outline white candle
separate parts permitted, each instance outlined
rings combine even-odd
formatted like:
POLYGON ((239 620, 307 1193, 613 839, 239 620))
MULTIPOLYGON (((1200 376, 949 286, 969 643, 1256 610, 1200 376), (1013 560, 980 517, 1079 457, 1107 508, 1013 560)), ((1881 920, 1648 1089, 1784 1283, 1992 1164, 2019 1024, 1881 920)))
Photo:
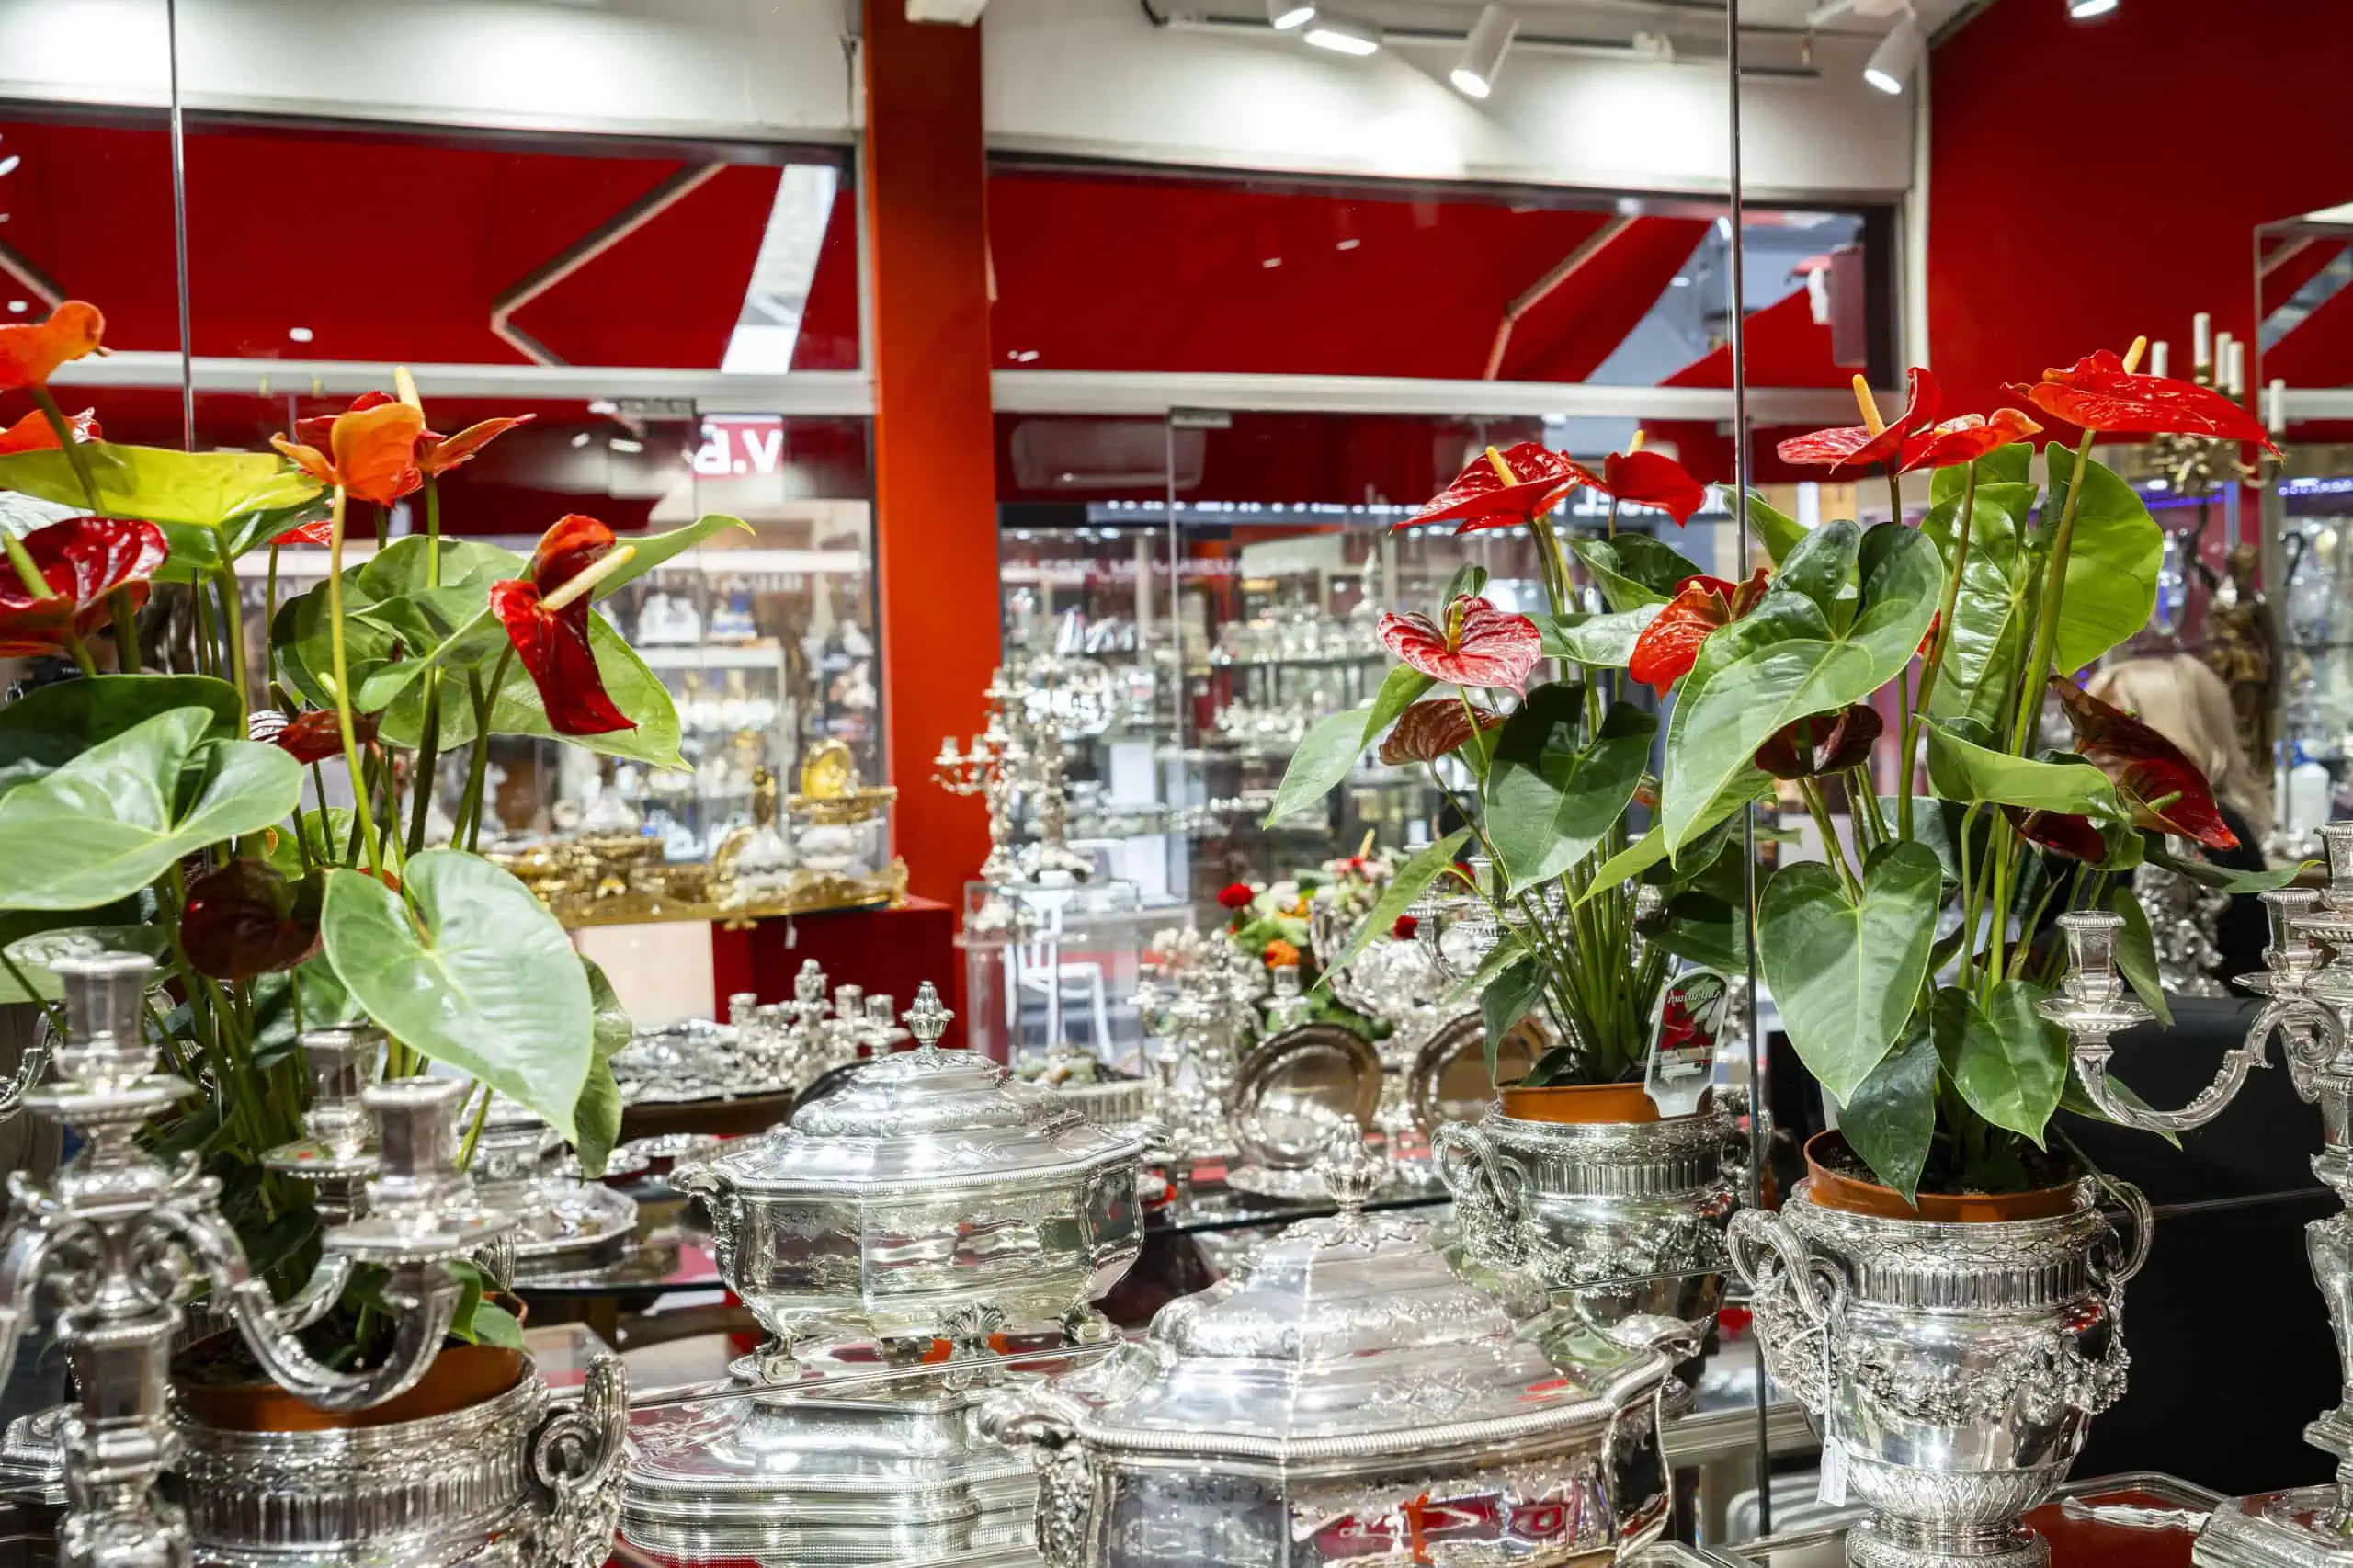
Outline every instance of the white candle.
POLYGON ((2227 331, 2213 335, 2211 342, 2211 360, 2202 362, 2211 365, 2211 382, 2219 391, 2228 392, 2230 352, 2233 337, 2227 331))
POLYGON ((2268 385, 2266 427, 2274 437, 2285 435, 2287 426, 2285 405, 2286 384, 2283 378, 2273 378, 2268 385))
POLYGON ((2168 344, 2164 340, 2155 340, 2151 345, 2148 358, 2147 373, 2158 377, 2168 376, 2168 344))
POLYGON ((2193 364, 2200 368, 2211 365, 2211 318, 2210 312, 2200 312, 2193 318, 2193 364))
POLYGON ((2228 395, 2234 399, 2244 398, 2246 390, 2245 374, 2245 343, 2234 338, 2230 345, 2228 385, 2228 395))

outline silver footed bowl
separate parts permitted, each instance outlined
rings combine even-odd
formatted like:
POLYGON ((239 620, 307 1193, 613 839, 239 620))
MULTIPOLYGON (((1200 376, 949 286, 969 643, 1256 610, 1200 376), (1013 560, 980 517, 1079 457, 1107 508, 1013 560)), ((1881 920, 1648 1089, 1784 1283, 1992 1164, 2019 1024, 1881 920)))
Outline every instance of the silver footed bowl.
POLYGON ((1847 1534, 1847 1558, 1857 1568, 2042 1568, 2049 1545, 2019 1524, 2020 1515, 2048 1500, 2080 1450, 2090 1419, 2122 1395, 2127 1360, 2120 1326, 2124 1286, 2144 1260, 2151 1227, 2146 1200, 2128 1183, 2110 1184, 2131 1219, 2121 1236, 2099 1210, 2097 1183, 2084 1178, 2066 1210, 2052 1218, 1965 1222, 1864 1215, 1815 1203, 1813 1180, 1801 1181, 1779 1214, 1745 1210, 1731 1222, 1732 1264, 1753 1288, 1756 1322, 1770 1375, 1802 1403, 1824 1445, 1824 1471, 1872 1513, 1847 1534))
POLYGON ((1483 1266, 1525 1273, 1551 1293, 1555 1302, 1604 1327, 1637 1315, 1669 1317, 1698 1325, 1711 1320, 1722 1298, 1726 1229, 1735 1209, 1746 1147, 1734 1117, 1721 1109, 1651 1122, 1559 1123, 1512 1119, 1496 1108, 1476 1124, 1442 1124, 1433 1136, 1434 1162, 1456 1200, 1459 1236, 1468 1256, 1483 1266))
POLYGON ((948 1339, 976 1344, 996 1331, 1051 1326, 1088 1339, 1108 1331, 1088 1303, 1116 1282, 1141 1252, 1142 1226, 1135 1190, 1143 1139, 1097 1127, 1049 1092, 1020 1084, 988 1058, 928 1045, 862 1062, 835 1094, 801 1108, 789 1126, 672 1173, 672 1184, 706 1200, 721 1273, 769 1335, 759 1374, 774 1381, 794 1377, 793 1346, 813 1340, 948 1339))

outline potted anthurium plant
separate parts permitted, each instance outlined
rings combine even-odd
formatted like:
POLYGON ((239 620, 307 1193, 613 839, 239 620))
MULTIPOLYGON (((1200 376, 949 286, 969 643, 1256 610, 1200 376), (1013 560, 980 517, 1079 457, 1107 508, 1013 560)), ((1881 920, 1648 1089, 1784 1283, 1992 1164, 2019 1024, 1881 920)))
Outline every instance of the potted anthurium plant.
POLYGON ((1734 1221, 1735 1262, 1760 1285, 1758 1314, 1775 1376, 1807 1402, 1836 1458, 1825 1463, 1879 1511, 1870 1531, 1895 1543, 1920 1530, 1964 1530, 2000 1544, 2066 1471, 2088 1418, 2121 1392, 2120 1293, 2147 1236, 2117 1237, 2101 1216, 2101 1192, 2052 1120, 2060 1109, 2097 1114, 2072 1079, 2067 1037, 2044 1016, 2066 960, 2048 925, 2059 913, 2113 911, 2120 969, 2148 1006, 2164 1015, 2149 931, 2124 880, 2144 859, 2239 890, 2279 885, 2295 871, 2240 876, 2168 855, 2170 836, 2225 848, 2234 843, 2199 770, 2155 731, 2080 690, 2074 676, 2140 630, 2153 608, 2163 534, 2130 485, 2091 455, 2101 434, 2170 432, 2268 444, 2259 423, 2211 389, 2136 372, 2140 344, 2128 356, 2101 351, 2011 392, 2038 415, 2078 427, 2081 439, 2047 448, 2047 479, 2033 480, 2035 417, 2018 408, 1943 419, 1937 382, 1915 369, 1903 413, 1884 422, 1859 385, 1864 422, 1784 442, 1781 457, 1836 475, 1884 473, 1900 519, 1866 528, 1840 520, 1804 529, 1752 497, 1747 515, 1779 565, 1761 597, 1700 642, 1666 732, 1660 846, 1670 857, 1699 849, 1722 803, 1790 780, 1820 824, 1825 858, 1781 864, 1762 886, 1756 932, 1760 969, 1790 1044, 1833 1100, 1838 1126, 1808 1144, 1809 1176, 1779 1214, 1734 1221), (1904 523, 1898 474, 1927 470, 1931 506, 1916 527, 1904 523), (2075 744, 2043 748, 2045 697, 2057 699, 2075 744), (1938 1314, 1941 1302, 1994 1308, 1983 1321, 1938 1314))
MULTIPOLYGON (((127 949, 158 960, 148 1025, 170 1069, 201 1086, 149 1130, 161 1152, 199 1157, 256 1271, 284 1299, 312 1275, 321 1228, 309 1188, 265 1166, 263 1153, 301 1137, 306 1084, 295 1042, 301 1030, 368 1019, 389 1035, 385 1075, 454 1073, 523 1104, 574 1142, 590 1175, 602 1169, 621 1110, 607 1059, 629 1039, 629 1022, 602 977, 523 884, 471 851, 483 824, 485 733, 552 738, 659 766, 678 766, 676 717, 660 684, 592 607, 593 599, 734 520, 719 517, 630 545, 587 517, 557 520, 528 559, 484 543, 441 538, 437 480, 522 421, 494 419, 447 437, 432 431, 408 377, 263 452, 187 452, 104 442, 93 416, 66 417, 47 385, 57 366, 100 348, 102 314, 76 301, 39 324, 0 326, 0 400, 27 395, 33 408, 0 434, 0 655, 70 659, 74 672, 0 707, 0 997, 54 1009, 60 988, 46 962, 65 952, 127 949), (266 550, 274 602, 278 549, 295 541, 327 547, 326 581, 273 608, 261 667, 249 660, 237 574, 240 558, 266 550), (428 810, 445 755, 473 742, 450 846, 428 844, 428 810), (385 540, 388 509, 420 492, 426 531, 385 540), (381 542, 363 562, 344 559, 355 528, 381 542)), ((318 1358, 350 1370, 382 1356, 394 1327, 377 1269, 362 1268, 304 1340, 318 1358)), ((473 1290, 460 1311, 456 1337, 518 1347, 514 1320, 473 1290)), ((468 1153, 487 1103, 475 1095, 468 1153)), ((236 1376, 199 1364, 183 1376, 236 1376)))
POLYGON ((1463 824, 1402 863, 1331 967, 1344 966, 1373 940, 1421 939, 1455 957, 1462 994, 1480 1000, 1492 1068, 1497 1041, 1531 1014, 1551 1042, 1523 1079, 1503 1090, 1506 1115, 1558 1122, 1654 1119, 1642 1081, 1671 954, 1723 961, 1736 949, 1740 864, 1726 830, 1742 798, 1728 797, 1684 856, 1671 861, 1634 823, 1649 790, 1656 714, 1632 699, 1635 683, 1671 691, 1704 635, 1764 588, 1710 578, 1661 539, 1618 529, 1620 505, 1652 506, 1681 525, 1703 504, 1706 490, 1668 457, 1639 446, 1594 472, 1532 441, 1486 450, 1404 526, 1453 521, 1458 533, 1525 527, 1532 539, 1546 607, 1534 616, 1504 610, 1484 595, 1484 571, 1459 571, 1433 616, 1392 612, 1381 619, 1381 637, 1398 660, 1370 706, 1325 719, 1302 740, 1268 818, 1316 805, 1375 744, 1384 764, 1421 767, 1463 824), (1554 519, 1560 502, 1581 484, 1609 495, 1608 521, 1599 537, 1566 539, 1554 519), (1580 598, 1580 568, 1602 603, 1595 609, 1580 598), (1449 926, 1472 933, 1469 951, 1447 938, 1449 926))

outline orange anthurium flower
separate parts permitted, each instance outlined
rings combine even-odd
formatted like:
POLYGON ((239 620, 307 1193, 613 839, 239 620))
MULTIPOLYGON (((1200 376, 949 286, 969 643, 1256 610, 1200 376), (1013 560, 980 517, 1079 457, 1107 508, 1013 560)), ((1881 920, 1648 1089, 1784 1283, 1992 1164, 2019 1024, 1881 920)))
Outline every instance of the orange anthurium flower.
MULTIPOLYGON (((42 411, 36 410, 0 432, 0 456, 33 450, 56 449, 59 445, 55 430, 42 411)), ((100 439, 102 434, 92 409, 69 417, 68 423, 77 442, 100 439)))
POLYGON ((105 319, 97 308, 81 301, 63 302, 43 323, 0 326, 0 390, 45 386, 59 366, 100 349, 105 319))
POLYGON ((448 437, 428 430, 423 433, 417 447, 417 464, 427 476, 438 476, 471 460, 492 440, 535 417, 531 413, 517 416, 501 416, 481 421, 448 437))
POLYGON ((422 414, 408 404, 369 394, 328 423, 329 451, 274 436, 271 443, 307 474, 323 483, 338 486, 352 497, 388 506, 421 487, 424 476, 416 462, 416 449, 425 426, 422 414))
POLYGON ((1702 643, 1711 632, 1745 616, 1765 594, 1768 571, 1760 566, 1744 585, 1699 574, 1679 583, 1676 596, 1661 609, 1637 639, 1630 656, 1629 674, 1632 679, 1650 685, 1663 698, 1693 667, 1702 643))
POLYGON ((551 724, 562 735, 588 735, 637 727, 635 722, 619 710, 605 688, 589 638, 589 593, 576 589, 551 608, 548 601, 615 551, 618 542, 611 529, 597 518, 576 514, 563 517, 543 535, 521 578, 493 583, 489 606, 505 627, 515 650, 539 690, 551 724))

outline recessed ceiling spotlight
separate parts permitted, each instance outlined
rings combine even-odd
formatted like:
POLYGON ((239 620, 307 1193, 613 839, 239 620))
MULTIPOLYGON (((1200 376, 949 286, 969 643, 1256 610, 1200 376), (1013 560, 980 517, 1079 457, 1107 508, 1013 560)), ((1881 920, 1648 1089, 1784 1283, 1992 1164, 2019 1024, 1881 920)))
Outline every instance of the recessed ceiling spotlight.
POLYGON ((1382 38, 1381 28, 1370 22, 1319 9, 1304 34, 1304 42, 1333 52, 1359 57, 1372 55, 1381 48, 1382 38))
POLYGON ((571 446, 575 449, 585 448, 590 443, 592 437, 589 432, 582 431, 574 435, 571 439, 571 446))
POLYGON ((1318 7, 1309 0, 1267 0, 1266 12, 1269 24, 1278 31, 1289 31, 1302 27, 1314 18, 1318 7))
POLYGON ((1874 51, 1862 72, 1864 81, 1874 89, 1892 96, 1901 95, 1925 48, 1925 39, 1915 14, 1908 8, 1874 51))
POLYGON ((290 341, 300 344, 307 344, 312 342, 314 336, 313 330, 305 326, 295 326, 289 328, 287 335, 290 341))
POLYGON ((10 313, 26 313, 29 309, 29 301, 22 300, 12 300, 7 302, 7 309, 10 313))
POLYGON ((1485 99, 1491 95, 1497 74, 1517 31, 1518 18, 1501 4, 1486 4, 1468 35, 1461 56, 1450 74, 1451 84, 1460 91, 1474 99, 1485 99))
POLYGON ((644 443, 639 440, 624 437, 613 437, 608 440, 608 444, 610 449, 616 452, 630 454, 642 453, 644 449, 644 443))
POLYGON ((21 165, 21 154, 10 154, 5 157, 0 157, 0 176, 4 176, 15 171, 21 165))
POLYGON ((2119 0, 2067 0, 2067 11, 2070 18, 2075 20, 2086 20, 2109 14, 2118 8, 2119 0))

